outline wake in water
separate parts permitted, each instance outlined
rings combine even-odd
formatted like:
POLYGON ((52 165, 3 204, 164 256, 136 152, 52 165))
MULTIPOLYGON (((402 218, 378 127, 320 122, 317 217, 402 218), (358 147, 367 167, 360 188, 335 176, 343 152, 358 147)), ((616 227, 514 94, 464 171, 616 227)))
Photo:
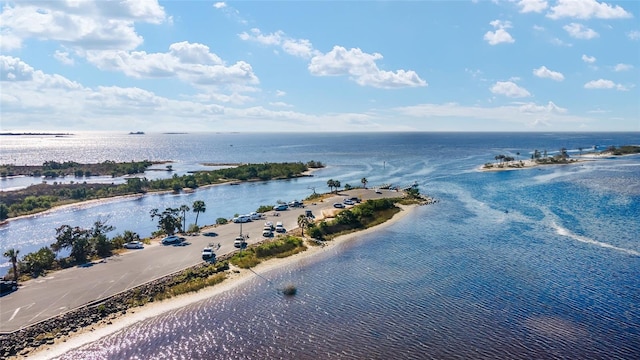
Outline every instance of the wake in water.
POLYGON ((574 240, 584 243, 598 246, 610 249, 629 254, 635 256, 640 256, 640 252, 634 250, 618 247, 611 244, 595 240, 584 236, 578 235, 573 233, 567 229, 559 225, 554 221, 552 221, 552 226, 556 231, 557 234, 568 237, 574 240))

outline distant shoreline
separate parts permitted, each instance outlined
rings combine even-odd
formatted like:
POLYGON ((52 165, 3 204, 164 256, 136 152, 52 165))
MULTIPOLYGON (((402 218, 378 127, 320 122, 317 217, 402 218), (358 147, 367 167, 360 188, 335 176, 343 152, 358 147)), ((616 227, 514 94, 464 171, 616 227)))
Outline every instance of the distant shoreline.
POLYGON ((4 133, 0 133, 0 136, 70 136, 75 134, 69 133, 24 133, 2 132, 4 133))

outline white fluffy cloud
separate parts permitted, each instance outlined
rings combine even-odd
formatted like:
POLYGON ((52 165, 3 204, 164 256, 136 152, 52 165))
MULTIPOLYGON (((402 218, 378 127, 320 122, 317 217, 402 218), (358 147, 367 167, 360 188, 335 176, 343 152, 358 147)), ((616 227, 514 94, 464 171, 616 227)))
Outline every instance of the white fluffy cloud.
POLYGON ((385 71, 378 68, 376 61, 384 58, 378 53, 368 54, 357 48, 346 49, 340 46, 336 46, 326 54, 315 49, 309 40, 303 39, 294 39, 287 36, 284 32, 280 31, 269 34, 263 34, 259 29, 255 28, 247 32, 243 32, 238 35, 242 40, 251 41, 270 46, 279 46, 288 54, 302 58, 310 58, 308 69, 311 74, 317 76, 348 76, 360 85, 387 89, 394 88, 427 86, 427 82, 420 78, 416 72, 409 70, 385 71))
POLYGON ((525 13, 534 12, 539 13, 548 8, 548 4, 546 0, 521 0, 517 2, 519 7, 520 7, 520 11, 521 13, 525 13))
POLYGON ((508 33, 506 29, 511 28, 511 23, 508 21, 494 20, 489 23, 497 30, 493 31, 488 31, 484 36, 484 40, 488 42, 491 45, 496 45, 502 43, 514 43, 515 41, 512 36, 508 33))
POLYGON ((7 38, 10 44, 2 44, 4 49, 17 49, 21 47, 24 40, 30 38, 36 38, 42 40, 56 40, 72 48, 87 49, 133 49, 142 43, 143 39, 135 31, 134 22, 142 22, 158 24, 167 19, 164 10, 155 0, 124 0, 122 1, 25 1, 19 2, 14 5, 5 5, 0 14, 0 22, 2 26, 3 43, 7 38))
POLYGON ((613 6, 603 2, 599 2, 595 0, 558 0, 556 5, 551 7, 547 17, 554 19, 558 19, 567 17, 571 18, 586 19, 596 18, 603 19, 632 18, 632 14, 626 11, 625 9, 618 5, 613 6))
POLYGON ((490 91, 495 94, 503 95, 508 97, 515 98, 528 97, 532 95, 525 89, 519 86, 512 81, 508 81, 504 82, 498 81, 490 89, 490 91))
POLYGON ((618 84, 610 80, 606 79, 600 79, 596 80, 593 80, 588 82, 584 84, 584 88, 587 89, 615 89, 621 91, 626 91, 628 90, 624 85, 618 84))
POLYGON ((283 37, 285 32, 279 31, 269 34, 262 34, 260 30, 256 28, 252 28, 249 33, 243 32, 238 35, 242 40, 248 41, 252 41, 257 42, 264 45, 280 45, 283 37))
POLYGON ((592 64, 596 62, 596 58, 592 56, 589 56, 585 54, 584 53, 581 57, 582 61, 586 63, 592 64))
POLYGON ((579 39, 592 39, 598 37, 599 35, 597 32, 581 24, 577 23, 571 23, 562 27, 571 37, 579 39))
POLYGON ((632 40, 640 40, 640 31, 636 30, 635 30, 627 33, 627 37, 632 40))
POLYGON ((243 32, 237 35, 243 40, 256 42, 268 46, 280 46, 286 53, 294 56, 308 59, 315 55, 319 54, 318 50, 314 50, 312 43, 306 39, 294 39, 286 35, 283 31, 279 31, 269 34, 263 34, 258 28, 252 28, 249 33, 243 32))
POLYGON ((614 71, 618 72, 627 71, 633 69, 633 65, 620 63, 614 66, 614 71))
POLYGON ((564 80, 564 76, 562 73, 550 70, 545 66, 541 66, 541 67, 533 70, 533 74, 538 77, 543 78, 548 78, 557 81, 562 81, 564 80))
POLYGON ((133 78, 167 78, 174 77, 195 86, 211 86, 217 88, 227 88, 237 91, 244 91, 253 90, 251 86, 260 83, 257 77, 253 72, 251 65, 243 61, 239 61, 232 65, 227 66, 216 54, 211 53, 206 45, 195 43, 182 42, 171 44, 167 53, 149 53, 142 51, 129 52, 125 51, 91 51, 86 53, 87 60, 102 70, 119 71, 133 78))
POLYGON ((71 58, 68 52, 64 51, 56 50, 53 56, 57 60, 61 63, 65 65, 74 65, 75 62, 73 58, 71 58))
POLYGON ((382 59, 382 55, 377 53, 371 54, 363 52, 361 49, 353 48, 348 50, 343 47, 335 46, 332 50, 325 54, 315 56, 312 58, 308 68, 311 74, 318 76, 329 76, 348 75, 359 84, 363 86, 370 86, 380 88, 389 88, 412 87, 427 86, 427 83, 423 80, 413 71, 398 70, 395 72, 379 70, 376 61, 382 59))
POLYGON ((395 114, 410 116, 415 118, 424 119, 434 118, 453 119, 458 119, 462 118, 480 120, 500 121, 505 124, 513 123, 530 128, 550 125, 551 123, 555 126, 566 126, 566 129, 574 129, 576 124, 589 123, 592 119, 570 115, 567 109, 561 107, 552 102, 545 104, 538 104, 531 102, 502 106, 493 107, 471 106, 466 106, 455 103, 435 104, 424 104, 393 109, 395 114))

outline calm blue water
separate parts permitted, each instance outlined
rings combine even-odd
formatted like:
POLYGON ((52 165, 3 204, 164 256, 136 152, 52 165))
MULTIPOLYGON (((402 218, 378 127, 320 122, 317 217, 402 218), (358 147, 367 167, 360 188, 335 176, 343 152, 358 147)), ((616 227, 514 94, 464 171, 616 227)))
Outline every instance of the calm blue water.
POLYGON ((401 134, 247 134, 145 135, 132 142, 129 135, 84 134, 68 139, 12 139, 13 144, 2 143, 1 162, 38 163, 48 160, 102 161, 173 160, 179 173, 206 162, 321 161, 329 166, 309 178, 288 181, 212 187, 187 195, 155 195, 58 211, 33 218, 15 221, 0 230, 0 248, 21 247, 23 254, 53 241, 54 228, 63 224, 89 226, 98 216, 108 218, 118 231, 131 230, 147 235, 156 228, 147 214, 149 210, 204 200, 208 209, 198 222, 211 223, 218 217, 251 211, 263 204, 306 197, 314 186, 318 192, 327 191, 326 180, 331 178, 356 185, 363 176, 373 184, 390 183, 403 185, 418 181, 421 191, 440 200, 438 204, 421 207, 395 224, 339 248, 327 256, 262 275, 249 284, 222 295, 143 322, 64 355, 63 359, 233 358, 238 359, 271 358, 300 359, 333 358, 387 358, 634 359, 640 356, 640 156, 586 162, 570 166, 548 167, 501 173, 480 173, 474 169, 501 153, 528 159, 533 149, 553 151, 564 147, 577 154, 579 148, 640 143, 640 133, 570 134, 511 134, 405 133, 401 134), (291 282, 299 288, 295 298, 282 298, 275 289, 291 282), (50 158, 43 158, 41 146, 50 147, 50 158))

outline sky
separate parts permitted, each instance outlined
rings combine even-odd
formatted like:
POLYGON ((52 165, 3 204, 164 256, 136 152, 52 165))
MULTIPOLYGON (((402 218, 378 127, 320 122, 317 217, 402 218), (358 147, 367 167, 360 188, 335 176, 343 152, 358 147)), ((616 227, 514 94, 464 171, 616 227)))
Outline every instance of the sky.
POLYGON ((438 1, 214 1, 98 0, 3 1, 0 16, 0 132, 66 131, 245 132, 498 131, 640 131, 640 1, 550 0, 438 1))

